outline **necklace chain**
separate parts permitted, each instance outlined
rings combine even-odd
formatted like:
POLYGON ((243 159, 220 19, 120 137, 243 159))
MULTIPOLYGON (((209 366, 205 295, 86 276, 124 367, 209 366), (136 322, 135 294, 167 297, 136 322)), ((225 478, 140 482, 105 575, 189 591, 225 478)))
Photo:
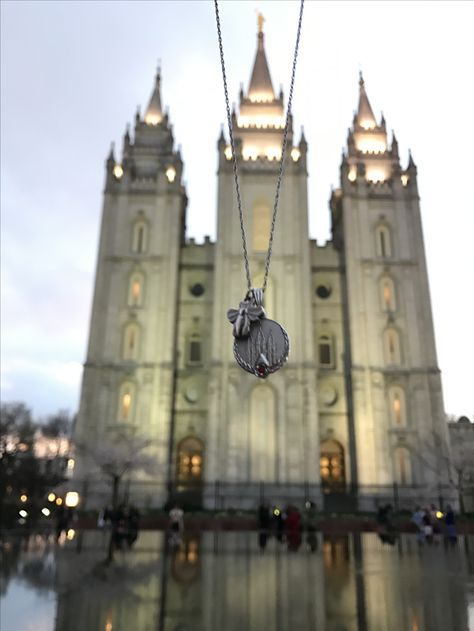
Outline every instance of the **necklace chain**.
MULTIPOLYGON (((271 223, 268 248, 266 256, 262 292, 266 290, 271 259, 276 220, 278 208, 281 184, 283 174, 288 132, 291 115, 291 109, 298 52, 304 4, 304 0, 301 0, 291 77, 285 125, 283 133, 282 147, 271 223)), ((247 285, 249 292, 252 288, 246 236, 242 207, 242 203, 239 180, 239 173, 234 139, 231 113, 230 109, 221 30, 218 4, 218 0, 214 0, 219 48, 223 80, 228 126, 233 162, 233 169, 242 240, 247 285)))

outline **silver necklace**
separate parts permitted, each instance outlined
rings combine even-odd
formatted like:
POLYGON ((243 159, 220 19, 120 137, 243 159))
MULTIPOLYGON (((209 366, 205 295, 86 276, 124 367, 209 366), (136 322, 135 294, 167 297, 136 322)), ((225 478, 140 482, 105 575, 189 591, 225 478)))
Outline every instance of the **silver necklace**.
POLYGON ((262 288, 256 289, 252 287, 243 215, 237 162, 229 101, 221 31, 218 0, 214 0, 219 48, 223 80, 228 127, 233 163, 233 170, 241 232, 244 262, 247 284, 247 293, 237 309, 229 309, 226 316, 233 325, 234 345, 234 355, 237 362, 242 368, 260 378, 264 378, 280 369, 287 360, 290 346, 288 334, 280 324, 267 318, 263 305, 264 294, 267 287, 281 184, 283 174, 294 84, 304 4, 304 0, 301 0, 288 101, 285 125, 283 133, 282 146, 269 239, 269 243, 265 261, 264 276, 262 288))

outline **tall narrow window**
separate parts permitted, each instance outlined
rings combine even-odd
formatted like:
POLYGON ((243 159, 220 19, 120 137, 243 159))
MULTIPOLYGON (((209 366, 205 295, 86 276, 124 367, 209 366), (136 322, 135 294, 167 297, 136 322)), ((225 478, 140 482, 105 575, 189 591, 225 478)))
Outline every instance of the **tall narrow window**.
POLYGON ((119 421, 124 422, 132 420, 133 416, 133 410, 135 403, 135 387, 133 383, 129 382, 125 382, 120 388, 118 417, 119 421))
POLYGON ((256 201, 253 211, 253 248, 254 252, 266 252, 268 247, 268 241, 270 232, 271 218, 271 213, 270 206, 267 201, 263 200, 256 201))
POLYGON ((399 335, 397 330, 393 328, 390 328, 385 331, 384 337, 385 345, 385 354, 387 363, 393 365, 397 365, 401 364, 401 353, 400 340, 399 335))
POLYGON ((190 336, 189 340, 188 361, 189 364, 202 364, 202 349, 201 336, 197 333, 195 333, 190 336))
POLYGON ((375 232, 376 240, 376 250, 377 256, 384 258, 388 258, 392 255, 392 251, 391 236, 389 228, 385 224, 377 227, 375 232))
POLYGON ((134 225, 133 229, 132 250, 135 253, 140 254, 146 252, 147 246, 147 240, 148 236, 147 225, 145 221, 139 220, 134 225))
POLYGON ((278 466, 277 402, 274 389, 267 385, 259 384, 252 389, 250 396, 250 414, 248 434, 248 451, 250 480, 254 483, 263 482, 273 483, 276 478, 278 466))
POLYGON ((404 485, 408 485, 412 483, 412 473, 410 453, 408 449, 404 447, 397 447, 394 452, 395 480, 398 484, 404 485))
POLYGON ((391 417, 392 425, 396 427, 404 427, 407 423, 406 413, 405 394, 402 388, 398 386, 390 387, 389 394, 390 415, 391 417))
POLYGON ((395 293, 395 289, 393 280, 389 277, 383 277, 380 282, 380 288, 382 308, 385 311, 391 312, 395 311, 396 307, 395 293))
POLYGON ((144 278, 142 274, 137 272, 131 275, 129 280, 128 303, 129 306, 139 307, 143 305, 144 282, 144 278))
POLYGON ((333 352, 331 338, 327 335, 321 335, 318 340, 318 351, 319 365, 325 367, 331 367, 333 364, 333 352))
POLYGON ((131 323, 126 326, 124 333, 122 356, 124 360, 135 360, 138 358, 139 350, 139 343, 140 329, 137 323, 131 323))

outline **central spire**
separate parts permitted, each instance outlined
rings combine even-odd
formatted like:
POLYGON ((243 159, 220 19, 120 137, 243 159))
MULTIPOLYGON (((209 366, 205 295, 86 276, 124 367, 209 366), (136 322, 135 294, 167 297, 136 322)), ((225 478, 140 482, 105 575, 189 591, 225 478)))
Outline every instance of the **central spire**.
POLYGON ((377 126, 375 117, 365 89, 365 84, 361 71, 359 77, 359 87, 360 91, 357 118, 360 126, 365 129, 373 129, 377 126))
POLYGON ((161 102, 161 91, 160 87, 161 77, 161 69, 159 65, 156 76, 155 84, 150 100, 148 107, 145 114, 145 122, 150 125, 156 125, 160 123, 163 118, 163 114, 161 102))
POLYGON ((253 102, 260 102, 273 101, 275 97, 269 69, 264 48, 264 41, 263 24, 265 20, 264 16, 259 12, 257 17, 258 23, 258 33, 257 37, 258 45, 253 69, 249 86, 248 95, 249 99, 253 102))

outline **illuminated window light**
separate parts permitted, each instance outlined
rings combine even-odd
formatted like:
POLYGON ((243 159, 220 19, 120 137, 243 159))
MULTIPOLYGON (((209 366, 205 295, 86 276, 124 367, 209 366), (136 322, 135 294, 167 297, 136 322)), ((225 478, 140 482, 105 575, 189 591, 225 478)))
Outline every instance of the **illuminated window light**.
POLYGON ((252 146, 248 146, 243 149, 242 154, 244 160, 256 160, 258 156, 258 150, 257 148, 252 146))
POLYGON ((43 508, 41 512, 42 512, 43 515, 47 517, 50 516, 50 510, 46 507, 44 508, 43 508))
POLYGON ((262 129, 271 128, 282 129, 285 123, 285 119, 280 115, 258 115, 256 114, 252 116, 250 115, 240 115, 238 118, 238 126, 242 128, 256 127, 262 129))
POLYGON ((24 503, 28 500, 28 496, 25 494, 23 494, 20 496, 20 500, 23 504, 24 503))
POLYGON ((401 177, 401 181, 403 186, 406 187, 409 181, 409 179, 408 175, 404 174, 402 174, 401 177))
POLYGON ((145 120, 146 124, 154 126, 158 125, 161 122, 162 118, 161 116, 154 114, 147 114, 145 118, 145 120))
POLYGON ((70 491, 66 493, 65 502, 66 506, 72 508, 76 507, 79 503, 79 494, 74 491, 70 491))
POLYGON ((19 513, 19 515, 23 518, 27 517, 28 514, 26 510, 20 510, 19 513))
POLYGON ((123 169, 121 165, 120 164, 116 164, 114 167, 113 172, 114 176, 118 179, 121 179, 123 175, 123 169))
POLYGON ((281 156, 281 149, 277 147, 269 147, 266 151, 266 157, 270 160, 279 160, 281 156))
POLYGON ((257 93, 249 94, 249 100, 253 103, 265 103, 270 102, 274 100, 274 96, 272 93, 268 92, 259 92, 261 93, 257 93))
POLYGON ((300 159, 301 153, 299 149, 295 147, 295 148, 292 149, 291 153, 291 157, 295 163, 296 162, 300 159))
POLYGON ((75 460, 73 458, 69 458, 67 462, 67 469, 69 470, 73 470, 75 466, 75 460))
POLYGON ((230 161, 232 158, 232 149, 230 145, 227 145, 224 151, 224 152, 226 159, 230 161))
POLYGON ((356 144, 356 148, 363 153, 370 154, 375 154, 384 153, 386 150, 386 144, 382 141, 368 138, 364 138, 359 140, 356 144))
POLYGON ((122 418, 126 420, 128 417, 130 409, 131 403, 131 394, 129 393, 125 393, 122 398, 122 418))
POLYGON ((53 502, 55 501, 56 497, 56 496, 53 492, 49 493, 48 497, 48 501, 53 502))
POLYGON ((349 181, 353 182, 356 180, 357 174, 357 170, 355 166, 351 166, 349 171, 348 176, 349 181))
POLYGON ((58 497, 57 499, 56 497, 56 505, 61 506, 63 502, 62 498, 58 497))
POLYGON ((166 172, 166 176, 168 180, 170 183, 174 182, 174 181, 176 177, 176 171, 174 167, 171 166, 167 168, 166 172))
POLYGON ((386 177, 385 173, 383 170, 377 169, 368 169, 366 178, 368 181, 375 182, 381 182, 385 181, 386 177))

